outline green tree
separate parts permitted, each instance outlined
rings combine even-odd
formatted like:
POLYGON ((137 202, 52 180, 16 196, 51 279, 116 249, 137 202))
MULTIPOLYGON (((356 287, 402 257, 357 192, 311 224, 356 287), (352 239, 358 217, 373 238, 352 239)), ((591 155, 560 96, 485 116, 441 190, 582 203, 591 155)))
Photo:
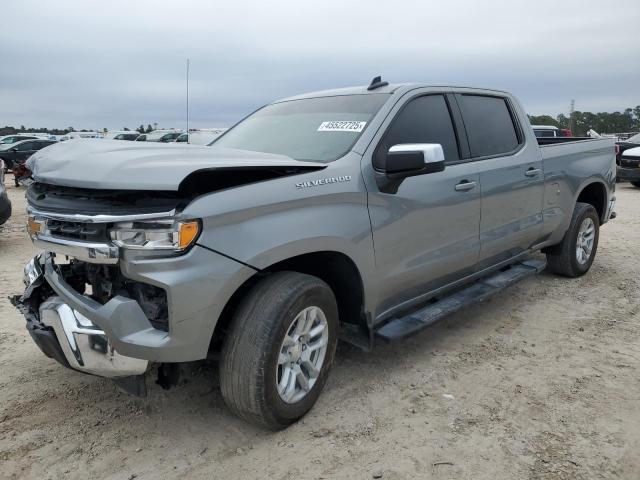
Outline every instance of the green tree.
POLYGON ((153 128, 149 123, 146 129, 146 132, 144 133, 149 133, 153 131, 153 128))
POLYGON ((549 115, 544 115, 536 116, 528 115, 531 125, 543 125, 558 126, 558 121, 549 115))

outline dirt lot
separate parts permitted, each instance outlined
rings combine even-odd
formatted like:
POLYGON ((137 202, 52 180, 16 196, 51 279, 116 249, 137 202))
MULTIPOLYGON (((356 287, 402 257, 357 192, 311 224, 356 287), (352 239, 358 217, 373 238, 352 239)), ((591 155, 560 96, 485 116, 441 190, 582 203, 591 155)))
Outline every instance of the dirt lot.
POLYGON ((371 355, 341 344, 333 373, 318 404, 304 420, 281 433, 266 433, 237 420, 226 409, 218 390, 213 365, 200 366, 189 383, 167 392, 152 384, 147 399, 135 399, 119 392, 109 381, 66 370, 40 353, 24 329, 22 318, 10 305, 5 296, 21 291, 22 266, 35 253, 24 231, 24 189, 7 186, 16 213, 0 231, 0 478, 206 479, 274 478, 281 479, 358 478, 518 479, 553 479, 640 478, 640 262, 640 190, 624 185, 618 187, 618 218, 603 228, 599 252, 591 272, 580 280, 566 280, 546 274, 525 281, 491 300, 443 322, 402 344, 382 345, 371 355))

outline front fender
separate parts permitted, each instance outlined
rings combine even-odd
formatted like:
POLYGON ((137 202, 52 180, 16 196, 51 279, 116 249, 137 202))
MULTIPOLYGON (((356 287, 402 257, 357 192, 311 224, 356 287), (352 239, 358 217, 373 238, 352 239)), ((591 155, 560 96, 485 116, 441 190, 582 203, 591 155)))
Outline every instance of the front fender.
POLYGON ((367 205, 367 196, 360 172, 358 158, 351 162, 344 159, 333 163, 325 170, 282 178, 213 193, 196 200, 185 209, 184 215, 202 219, 203 230, 198 243, 257 269, 265 269, 278 262, 303 254, 325 251, 334 251, 344 254, 352 260, 360 272, 366 292, 371 292, 367 283, 373 279, 375 271, 373 243, 367 205), (297 188, 297 184, 328 177, 349 177, 349 181, 330 183, 308 188, 297 188))

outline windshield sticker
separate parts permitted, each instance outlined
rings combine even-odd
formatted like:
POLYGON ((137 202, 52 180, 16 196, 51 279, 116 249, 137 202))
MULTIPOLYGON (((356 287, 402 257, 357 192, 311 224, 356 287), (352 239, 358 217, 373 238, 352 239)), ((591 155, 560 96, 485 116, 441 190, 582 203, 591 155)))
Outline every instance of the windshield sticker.
POLYGON ((367 122, 363 121, 328 121, 326 122, 322 122, 316 131, 333 132, 362 132, 367 122))

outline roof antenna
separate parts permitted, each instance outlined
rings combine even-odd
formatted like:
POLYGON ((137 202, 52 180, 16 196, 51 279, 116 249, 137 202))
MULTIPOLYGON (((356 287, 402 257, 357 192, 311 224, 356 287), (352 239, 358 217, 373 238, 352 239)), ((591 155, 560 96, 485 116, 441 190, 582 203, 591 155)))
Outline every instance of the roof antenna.
POLYGON ((375 76, 367 88, 368 92, 369 91, 389 85, 390 84, 386 81, 382 81, 382 77, 380 76, 375 76))
POLYGON ((189 78, 190 60, 191 59, 187 58, 186 65, 186 127, 187 139, 187 143, 190 143, 189 134, 189 78))

